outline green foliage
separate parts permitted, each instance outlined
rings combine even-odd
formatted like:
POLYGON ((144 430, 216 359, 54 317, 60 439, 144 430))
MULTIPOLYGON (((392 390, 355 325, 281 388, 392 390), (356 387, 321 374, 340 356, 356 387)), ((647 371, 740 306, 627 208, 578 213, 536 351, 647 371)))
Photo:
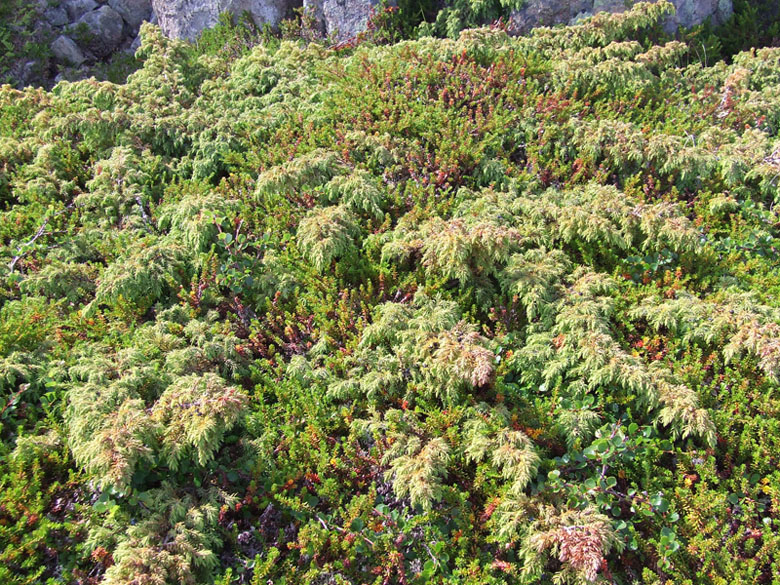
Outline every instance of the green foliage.
POLYGON ((206 374, 202 376, 193 375, 177 378, 175 382, 165 390, 153 407, 151 414, 151 419, 163 429, 162 444, 162 456, 171 468, 176 470, 181 459, 188 454, 190 449, 197 455, 193 457, 201 465, 205 465, 211 460, 226 431, 235 426, 247 398, 239 389, 225 386, 224 382, 217 374, 206 374))
MULTIPOLYGON (((433 22, 425 22, 419 25, 418 31, 421 36, 434 34, 454 38, 464 29, 471 28, 507 17, 512 10, 522 8, 524 0, 456 0, 437 12, 433 22)), ((422 5, 418 10, 424 11, 424 3, 418 3, 422 5)), ((412 15, 417 11, 409 10, 412 15)))
POLYGON ((158 300, 177 283, 185 281, 182 276, 187 266, 183 263, 184 249, 174 244, 152 241, 152 243, 140 242, 138 249, 118 259, 98 278, 94 304, 106 304, 117 307, 126 302, 142 311, 158 300))
POLYGON ((729 59, 741 52, 756 47, 773 45, 780 36, 780 10, 775 2, 763 0, 733 0, 733 15, 725 22, 717 26, 707 22, 686 32, 685 37, 697 59, 706 65, 714 63, 720 59, 729 59))
POLYGON ((36 20, 42 16, 35 10, 30 10, 26 4, 20 0, 9 0, 0 7, 0 84, 19 82, 14 75, 19 73, 19 67, 31 62, 38 75, 42 74, 49 64, 52 54, 49 46, 53 38, 50 32, 36 27, 36 20))
POLYGON ((60 83, 53 91, 0 89, 0 581, 14 584, 399 583, 770 583, 779 570, 780 278, 777 202, 780 161, 780 52, 774 47, 736 54, 730 62, 699 63, 691 44, 660 41, 658 21, 670 6, 662 2, 512 39, 498 27, 458 31, 473 20, 505 15, 511 4, 468 1, 434 22, 432 4, 399 3, 410 23, 449 38, 389 43, 380 26, 348 47, 307 43, 304 23, 280 41, 226 21, 194 47, 144 25, 139 69, 122 85, 93 80, 60 83))
POLYGON ((342 205, 311 210, 299 224, 297 236, 302 250, 306 258, 321 272, 330 267, 331 263, 338 258, 346 259, 355 254, 357 249, 354 243, 354 239, 358 234, 354 216, 342 205))
POLYGON ((106 570, 104 583, 117 585, 137 581, 156 585, 176 582, 185 584, 198 583, 198 576, 206 575, 217 565, 217 558, 211 549, 216 543, 209 530, 218 520, 220 506, 227 498, 217 490, 195 495, 178 493, 169 485, 164 484, 161 488, 145 492, 143 500, 149 513, 143 521, 126 526, 127 534, 112 556, 115 563, 106 570))
POLYGON ((262 34, 255 24, 250 14, 246 12, 235 16, 229 12, 219 14, 219 21, 214 27, 204 30, 195 43, 195 50, 201 55, 212 55, 227 59, 235 59, 244 55, 262 41, 262 34))
POLYGON ((83 543, 84 533, 82 508, 83 498, 79 477, 72 472, 72 463, 60 438, 54 430, 42 435, 20 436, 13 451, 3 450, 0 456, 0 512, 0 578, 5 583, 16 585, 30 585, 46 582, 66 581, 74 579, 89 566, 89 556, 83 543))

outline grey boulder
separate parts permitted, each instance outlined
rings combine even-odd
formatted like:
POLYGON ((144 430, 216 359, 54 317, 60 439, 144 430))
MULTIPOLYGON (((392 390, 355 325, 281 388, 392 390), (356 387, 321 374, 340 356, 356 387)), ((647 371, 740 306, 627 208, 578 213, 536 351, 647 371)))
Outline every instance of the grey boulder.
POLYGON ((667 20, 665 27, 669 32, 673 32, 679 27, 688 28, 702 23, 709 17, 715 25, 725 22, 733 14, 733 6, 731 0, 672 0, 676 8, 676 13, 667 20))
MULTIPOLYGON (((639 0, 528 0, 521 9, 512 12, 510 16, 509 29, 516 34, 524 34, 538 26, 549 26, 576 22, 584 16, 589 16, 601 12, 619 13, 624 11, 639 0)), ((715 25, 724 22, 732 15, 732 0, 671 0, 677 12, 668 18, 664 24, 667 31, 672 32, 679 26, 687 28, 703 23, 709 17, 715 25)))
POLYGON ((195 40, 203 30, 211 28, 217 24, 221 13, 230 12, 235 16, 239 16, 246 11, 250 14, 255 23, 259 25, 268 24, 276 28, 284 18, 290 15, 292 9, 295 5, 295 0, 152 0, 153 11, 158 20, 160 28, 166 36, 191 40, 195 40))
POLYGON ((62 4, 67 14, 69 20, 72 22, 76 21, 82 17, 83 15, 96 9, 99 6, 95 0, 67 0, 62 4))
POLYGON ((86 59, 83 53, 75 42, 70 38, 64 35, 60 35, 51 45, 51 49, 55 59, 58 63, 75 66, 81 65, 86 59))
MULTIPOLYGON (((303 0, 304 9, 311 13, 319 24, 323 33, 339 41, 343 41, 352 38, 365 31, 373 11, 381 8, 381 0, 303 0)), ((391 6, 396 2, 389 2, 391 6)))
POLYGON ((53 7, 44 11, 44 18, 51 26, 58 27, 66 25, 69 21, 68 15, 65 9, 61 7, 53 7))
POLYGON ((21 89, 36 82, 40 74, 38 70, 41 63, 34 61, 24 61, 12 66, 10 73, 11 77, 15 80, 17 89, 21 89))
POLYGON ((80 40, 82 48, 87 49, 99 58, 106 58, 122 43, 124 23, 119 13, 109 6, 105 5, 92 12, 87 13, 79 19, 78 25, 85 25, 86 32, 80 40))
POLYGON ((119 13, 123 19, 133 31, 137 31, 143 21, 147 21, 151 18, 152 10, 151 0, 109 0, 109 6, 119 13))
POLYGON ((139 33, 134 39, 130 45, 128 49, 128 52, 133 55, 137 52, 141 45, 141 37, 139 33))
POLYGON ((578 20, 577 16, 583 13, 593 15, 594 0, 559 0, 555 1, 543 0, 528 0, 521 9, 512 12, 510 16, 510 30, 517 34, 525 34, 533 28, 540 26, 552 26, 558 24, 563 24, 578 20))

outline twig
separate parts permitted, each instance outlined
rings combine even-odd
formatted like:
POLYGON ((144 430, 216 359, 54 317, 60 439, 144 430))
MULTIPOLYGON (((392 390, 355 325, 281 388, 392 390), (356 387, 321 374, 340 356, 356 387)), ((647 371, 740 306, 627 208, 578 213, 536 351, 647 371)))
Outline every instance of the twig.
POLYGON ((34 236, 28 241, 20 245, 17 249, 17 255, 14 257, 9 265, 10 273, 13 273, 17 262, 23 257, 25 253, 24 249, 35 243, 41 236, 46 235, 45 229, 49 221, 53 218, 58 216, 74 207, 74 203, 71 203, 63 209, 46 218, 38 229, 34 236))
MULTIPOLYGON (((613 427, 613 429, 609 438, 610 440, 614 438, 616 435, 621 426, 619 422, 613 427)), ((601 474, 601 479, 603 479, 606 475, 608 468, 607 463, 605 462, 602 467, 601 474)))
POLYGON ((5 413, 7 409, 15 403, 21 395, 24 392, 31 387, 29 383, 21 385, 19 390, 14 394, 11 397, 8 401, 3 407, 0 411, 0 418, 5 413))
POLYGON ((141 198, 139 194, 135 199, 140 209, 143 221, 151 228, 154 228, 154 226, 144 207, 144 206, 141 198))
POLYGON ((46 218, 33 237, 29 241, 24 243, 19 246, 17 250, 18 254, 12 260, 9 266, 10 268, 10 272, 13 273, 16 263, 22 258, 24 254, 22 250, 25 248, 34 244, 37 239, 44 235, 46 226, 50 218, 46 218))
MULTIPOLYGON (((326 521, 318 514, 315 516, 322 526, 327 530, 334 529, 341 533, 351 533, 340 526, 334 524, 329 526, 326 521)), ((361 538, 373 547, 375 544, 374 542, 361 533, 357 533, 361 538)))
POLYGON ((422 544, 425 549, 428 553, 436 566, 438 567, 440 566, 440 562, 438 560, 433 554, 429 547, 428 547, 427 543, 423 542, 422 544))

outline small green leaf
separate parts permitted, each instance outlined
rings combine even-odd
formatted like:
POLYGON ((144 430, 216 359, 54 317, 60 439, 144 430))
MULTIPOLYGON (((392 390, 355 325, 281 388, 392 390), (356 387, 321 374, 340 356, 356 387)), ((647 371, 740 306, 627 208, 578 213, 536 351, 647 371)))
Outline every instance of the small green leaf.
POLYGON ((669 540, 673 540, 677 537, 674 531, 668 527, 663 527, 661 530, 661 535, 669 540))
POLYGON ((350 525, 350 530, 354 531, 352 532, 357 532, 363 529, 365 525, 364 521, 360 518, 355 518, 350 525))
POLYGON ((661 513, 665 513, 669 508, 669 504, 667 500, 661 494, 657 494, 650 499, 650 503, 655 509, 661 513))

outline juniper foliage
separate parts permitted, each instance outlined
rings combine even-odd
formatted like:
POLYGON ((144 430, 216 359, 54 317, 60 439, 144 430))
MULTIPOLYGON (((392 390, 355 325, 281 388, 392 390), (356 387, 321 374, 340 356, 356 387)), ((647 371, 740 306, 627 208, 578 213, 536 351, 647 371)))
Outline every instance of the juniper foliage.
POLYGON ((380 30, 347 47, 268 38, 249 51, 210 54, 144 24, 139 69, 122 85, 92 80, 59 83, 53 90, 0 88, 0 388, 0 581, 10 583, 193 583, 531 583, 770 582, 778 572, 778 382, 778 177, 780 173, 780 51, 772 47, 736 54, 730 62, 699 63, 689 44, 665 38, 658 21, 672 6, 662 1, 514 38, 498 26, 456 32, 473 19, 504 15, 518 3, 467 1, 423 28, 445 37, 383 44, 380 30))

